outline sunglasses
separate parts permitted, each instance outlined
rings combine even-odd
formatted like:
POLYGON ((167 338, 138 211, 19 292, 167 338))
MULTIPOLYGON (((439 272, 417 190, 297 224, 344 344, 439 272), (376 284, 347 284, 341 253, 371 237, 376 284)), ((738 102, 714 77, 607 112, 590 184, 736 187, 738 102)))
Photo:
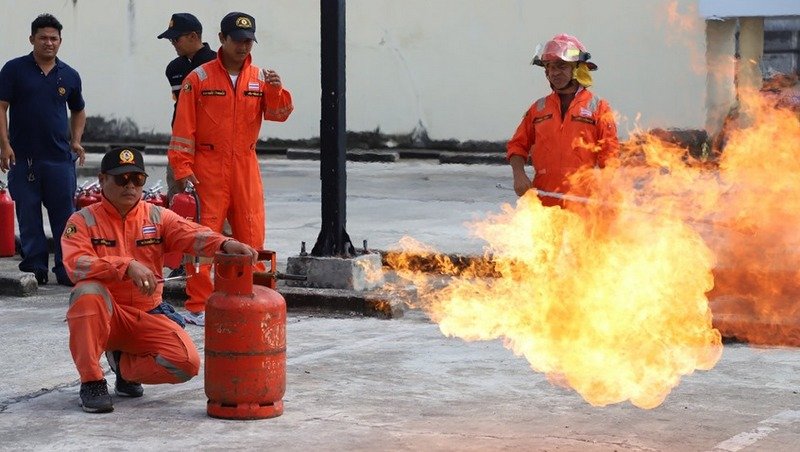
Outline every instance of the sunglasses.
POLYGON ((147 175, 143 173, 123 173, 125 174, 113 175, 114 182, 119 186, 126 186, 130 181, 137 187, 142 187, 145 183, 147 179, 147 175))

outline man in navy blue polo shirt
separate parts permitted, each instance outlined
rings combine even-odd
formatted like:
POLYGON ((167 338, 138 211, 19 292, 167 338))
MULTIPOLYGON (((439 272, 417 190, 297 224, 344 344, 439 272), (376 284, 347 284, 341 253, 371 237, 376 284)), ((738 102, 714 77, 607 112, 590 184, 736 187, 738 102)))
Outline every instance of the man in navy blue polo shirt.
POLYGON ((47 209, 55 250, 53 271, 60 285, 73 285, 66 273, 62 261, 60 240, 66 221, 74 211, 73 196, 76 189, 75 159, 83 166, 85 155, 81 142, 86 120, 79 73, 56 57, 60 46, 62 25, 51 14, 42 14, 32 22, 30 41, 34 49, 30 54, 8 61, 0 71, 0 170, 8 173, 8 186, 15 201, 23 259, 19 266, 21 271, 34 273, 39 284, 46 284, 48 280, 49 249, 43 226, 42 206, 47 209), (68 120, 67 106, 71 112, 68 120))

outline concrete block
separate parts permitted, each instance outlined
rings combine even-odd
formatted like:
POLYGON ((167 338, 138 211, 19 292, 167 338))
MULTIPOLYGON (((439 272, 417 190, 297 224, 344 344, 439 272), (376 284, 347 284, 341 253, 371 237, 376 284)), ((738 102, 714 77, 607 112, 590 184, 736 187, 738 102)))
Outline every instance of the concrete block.
MULTIPOLYGON (((397 151, 381 150, 346 150, 346 160, 356 162, 395 162, 400 159, 400 155, 397 151)), ((320 149, 288 149, 286 152, 286 158, 290 160, 320 160, 320 149)))
POLYGON ((407 306, 402 298, 393 293, 386 293, 378 290, 369 292, 337 289, 328 289, 293 287, 287 287, 282 281, 278 286, 277 291, 285 298, 287 309, 291 312, 301 312, 306 314, 321 313, 331 313, 352 314, 387 319, 396 319, 404 316, 407 306))
POLYGON ((168 145, 162 144, 146 144, 144 151, 146 155, 167 155, 168 145))
POLYGON ((34 295, 38 292, 38 284, 33 273, 17 272, 4 272, 0 274, 0 295, 4 295, 22 297, 34 295))
POLYGON ((506 158, 504 153, 486 153, 464 152, 442 152, 439 156, 439 160, 441 164, 507 164, 506 158))
POLYGON ((380 151, 360 150, 349 150, 347 153, 347 160, 355 162, 396 162, 400 158, 398 152, 381 150, 380 151))
POLYGON ((307 276, 307 281, 287 281, 287 286, 340 289, 360 291, 375 289, 384 285, 384 279, 381 262, 381 256, 377 254, 366 254, 351 258, 304 256, 288 257, 287 273, 307 276))
MULTIPOLYGON (((87 163, 83 166, 76 166, 76 175, 79 180, 84 178, 93 180, 97 180, 97 177, 100 172, 100 167, 99 163, 95 164, 91 163, 87 163)), ((79 181, 78 186, 81 182, 79 181)))
POLYGON ((289 160, 320 160, 320 151, 317 149, 288 149, 286 152, 286 158, 289 160))

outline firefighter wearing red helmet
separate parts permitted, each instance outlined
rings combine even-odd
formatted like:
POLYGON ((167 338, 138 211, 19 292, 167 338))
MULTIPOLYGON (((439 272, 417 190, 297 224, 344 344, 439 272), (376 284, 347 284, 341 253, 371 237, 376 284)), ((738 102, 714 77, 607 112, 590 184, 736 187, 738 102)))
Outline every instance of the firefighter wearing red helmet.
MULTIPOLYGON (((604 167, 608 158, 616 153, 619 145, 614 115, 608 103, 587 89, 593 84, 590 71, 597 70, 597 65, 590 61, 591 55, 576 37, 560 33, 536 49, 532 64, 543 67, 553 93, 535 101, 527 111, 507 146, 507 158, 512 168, 514 188, 518 196, 522 196, 531 188, 546 192, 567 193, 570 189, 569 176, 581 168, 592 167, 604 167), (533 181, 528 176, 524 165, 530 159, 534 169, 533 181)), ((563 201, 553 196, 540 196, 543 206, 563 205, 563 201)))

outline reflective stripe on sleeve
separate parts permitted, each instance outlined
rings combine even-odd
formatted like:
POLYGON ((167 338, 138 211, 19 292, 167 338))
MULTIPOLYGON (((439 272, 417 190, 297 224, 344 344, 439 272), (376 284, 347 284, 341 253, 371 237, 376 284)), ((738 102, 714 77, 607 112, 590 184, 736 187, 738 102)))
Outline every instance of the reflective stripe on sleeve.
POLYGON ((197 234, 195 240, 194 247, 194 254, 197 256, 201 256, 203 250, 207 244, 210 237, 211 237, 215 234, 209 231, 205 231, 197 234))
POLYGON ((148 207, 150 207, 149 218, 152 223, 156 224, 160 224, 161 222, 161 217, 162 213, 161 211, 161 207, 152 204, 148 207))
POLYGON ((182 137, 172 136, 171 138, 171 142, 182 143, 190 146, 194 146, 194 140, 187 139, 182 137))
POLYGON ((90 211, 88 208, 84 208, 77 212, 84 218, 84 219, 88 227, 92 227, 96 225, 96 221, 94 216, 90 211))
POLYGON ((89 272, 94 259, 92 256, 87 255, 83 255, 78 258, 76 262, 76 267, 74 271, 73 270, 72 280, 76 282, 81 280, 85 278, 89 272))
POLYGON ((600 100, 598 97, 594 96, 593 95, 588 104, 588 108, 593 114, 596 113, 600 100))
POLYGON ((193 70, 198 74, 198 76, 200 81, 202 81, 206 79, 208 77, 206 71, 200 66, 193 70))
POLYGON ((189 146, 175 142, 176 141, 171 141, 168 147, 168 152, 171 151, 181 152, 191 154, 195 153, 193 146, 189 146))

